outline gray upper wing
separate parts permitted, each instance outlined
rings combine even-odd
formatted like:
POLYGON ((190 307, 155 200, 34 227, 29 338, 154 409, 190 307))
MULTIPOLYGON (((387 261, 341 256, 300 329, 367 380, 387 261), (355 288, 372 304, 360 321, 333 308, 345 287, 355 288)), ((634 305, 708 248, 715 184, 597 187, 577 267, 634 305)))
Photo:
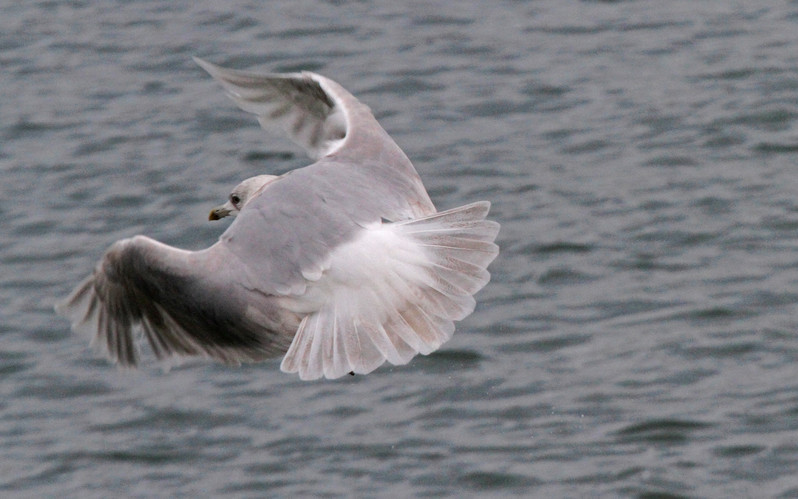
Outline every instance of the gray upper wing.
POLYGON ((195 61, 221 84, 240 108, 256 115, 264 128, 277 127, 286 132, 292 140, 303 147, 312 158, 317 159, 329 153, 346 134, 348 125, 341 107, 323 90, 318 81, 312 78, 311 73, 261 74, 224 68, 195 57, 195 61))

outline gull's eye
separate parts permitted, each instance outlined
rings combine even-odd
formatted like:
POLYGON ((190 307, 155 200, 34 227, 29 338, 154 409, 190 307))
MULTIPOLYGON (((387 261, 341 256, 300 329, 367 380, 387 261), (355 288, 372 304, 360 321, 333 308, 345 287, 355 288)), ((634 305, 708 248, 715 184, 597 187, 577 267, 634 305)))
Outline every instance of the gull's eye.
POLYGON ((241 199, 238 195, 234 194, 231 194, 230 196, 230 200, 232 204, 238 208, 240 203, 241 203, 241 199))

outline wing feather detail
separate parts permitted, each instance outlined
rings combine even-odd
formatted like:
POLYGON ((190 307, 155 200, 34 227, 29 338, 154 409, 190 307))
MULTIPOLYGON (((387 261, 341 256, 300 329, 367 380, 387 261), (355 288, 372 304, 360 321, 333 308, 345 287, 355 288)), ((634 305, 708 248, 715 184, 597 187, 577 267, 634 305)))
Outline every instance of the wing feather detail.
POLYGON ((350 122, 347 110, 337 92, 344 89, 333 89, 326 78, 311 72, 280 74, 265 74, 224 68, 195 57, 195 61, 223 86, 234 102, 243 110, 257 115, 259 122, 264 129, 277 128, 283 130, 291 139, 305 150, 311 158, 317 159, 333 153, 342 143, 350 127, 350 122))
POLYGON ((57 312, 70 318, 75 330, 87 332, 92 336, 92 344, 115 362, 124 367, 135 367, 140 361, 135 339, 139 329, 159 361, 174 361, 183 357, 207 357, 230 364, 257 361, 280 355, 287 349, 298 321, 294 315, 280 311, 264 296, 256 305, 262 309, 254 311, 251 296, 222 276, 226 271, 217 270, 207 258, 210 251, 193 253, 173 248, 143 236, 118 241, 108 250, 91 275, 82 282, 70 296, 56 306, 57 312))

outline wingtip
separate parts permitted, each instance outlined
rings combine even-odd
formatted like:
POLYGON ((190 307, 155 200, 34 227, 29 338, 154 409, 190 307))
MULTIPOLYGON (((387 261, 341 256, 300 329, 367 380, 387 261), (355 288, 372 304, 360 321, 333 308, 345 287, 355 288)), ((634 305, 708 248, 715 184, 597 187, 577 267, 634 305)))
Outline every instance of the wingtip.
POLYGON ((211 74, 213 74, 217 66, 201 58, 196 56, 192 56, 192 60, 198 65, 206 71, 211 74))

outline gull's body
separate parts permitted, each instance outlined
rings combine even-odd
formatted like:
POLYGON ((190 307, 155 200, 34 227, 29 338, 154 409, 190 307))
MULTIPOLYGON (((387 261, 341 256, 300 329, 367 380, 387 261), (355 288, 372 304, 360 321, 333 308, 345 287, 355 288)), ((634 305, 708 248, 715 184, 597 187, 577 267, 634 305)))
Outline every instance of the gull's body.
POLYGON ((263 127, 276 125, 302 146, 317 162, 263 182, 237 210, 238 216, 212 247, 196 252, 175 249, 141 235, 119 241, 109 249, 94 271, 57 310, 73 319, 73 327, 87 327, 111 359, 125 366, 136 366, 138 359, 132 332, 140 325, 157 358, 203 356, 229 363, 256 361, 285 354, 281 368, 307 379, 370 372, 387 360, 394 364, 405 364, 417 353, 429 354, 450 338, 454 328, 452 321, 464 318, 474 309, 473 295, 489 281, 486 267, 499 251, 493 243, 499 224, 484 220, 490 205, 484 201, 438 214, 412 164, 372 116, 370 110, 332 80, 312 73, 265 75, 228 70, 197 60, 222 85, 241 108, 257 115, 263 127))

